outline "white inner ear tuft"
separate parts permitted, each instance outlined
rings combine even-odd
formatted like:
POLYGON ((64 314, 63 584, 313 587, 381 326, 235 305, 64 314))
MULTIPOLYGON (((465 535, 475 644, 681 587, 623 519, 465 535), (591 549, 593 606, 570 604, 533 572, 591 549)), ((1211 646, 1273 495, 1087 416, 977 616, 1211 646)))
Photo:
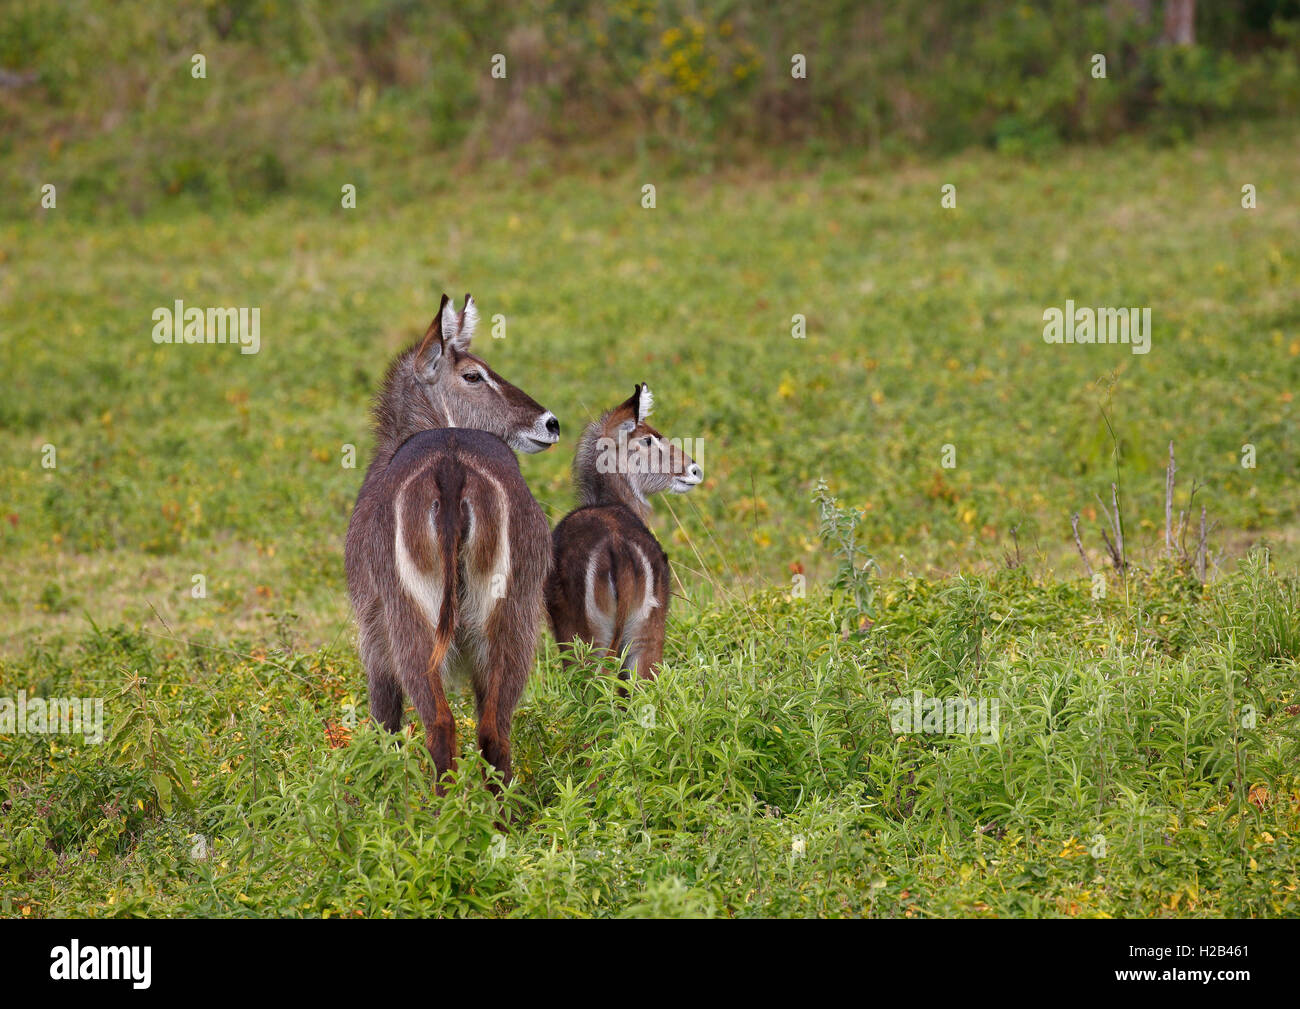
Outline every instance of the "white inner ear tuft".
POLYGON ((458 318, 453 306, 452 302, 448 301, 442 312, 441 323, 441 336, 444 343, 456 343, 459 335, 459 325, 458 318))
POLYGON ((638 423, 644 422, 645 418, 652 412, 654 401, 653 396, 647 385, 642 384, 638 401, 637 418, 638 423))
POLYGON ((469 345, 474 336, 479 317, 477 307, 471 296, 467 298, 462 312, 457 341, 458 349, 464 349, 469 345))

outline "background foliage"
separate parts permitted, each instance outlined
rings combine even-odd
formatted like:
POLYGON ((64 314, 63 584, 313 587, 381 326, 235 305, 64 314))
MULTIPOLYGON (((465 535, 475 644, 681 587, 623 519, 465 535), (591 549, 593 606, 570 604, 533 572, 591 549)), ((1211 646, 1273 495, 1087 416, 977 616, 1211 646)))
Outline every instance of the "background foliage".
POLYGON ((0 10, 0 67, 35 78, 28 86, 0 91, 0 139, 6 188, 36 188, 56 165, 79 199, 79 213, 129 208, 138 212, 188 193, 208 205, 253 204, 286 192, 332 191, 337 172, 380 171, 394 159, 445 159, 463 167, 504 156, 602 169, 634 157, 654 157, 659 167, 695 169, 774 157, 806 163, 831 151, 851 151, 886 164, 909 152, 944 153, 979 145, 1019 154, 1044 154, 1063 142, 1102 141, 1139 128, 1163 143, 1187 138, 1208 123, 1300 111, 1300 5, 1294 0, 1240 0, 1200 5, 1198 47, 1163 46, 1158 15, 1142 23, 1124 2, 816 0, 778 5, 722 0, 532 0, 504 5, 473 0, 453 5, 384 0, 339 4, 282 0, 214 0, 177 4, 159 0, 126 0, 109 8, 90 0, 15 0, 0 10), (194 52, 204 54, 211 69, 203 86, 189 76, 194 52), (791 85, 792 54, 808 58, 807 80, 791 85), (1089 76, 1094 52, 1108 57, 1105 82, 1089 76), (505 81, 487 75, 496 52, 508 58, 505 81))

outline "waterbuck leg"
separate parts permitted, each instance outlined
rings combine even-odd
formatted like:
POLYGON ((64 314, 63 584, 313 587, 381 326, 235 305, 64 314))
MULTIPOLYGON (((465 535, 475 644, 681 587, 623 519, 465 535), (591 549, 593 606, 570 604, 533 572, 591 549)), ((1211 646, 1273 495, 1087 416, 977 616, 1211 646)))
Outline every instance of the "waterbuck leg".
POLYGON ((663 643, 663 638, 652 634, 643 639, 634 642, 628 656, 628 668, 642 679, 652 679, 656 678, 658 666, 662 659, 663 643))
POLYGON ((579 621, 572 615, 562 584, 554 573, 546 591, 546 602, 548 616, 563 668, 567 672, 574 664, 572 645, 575 639, 581 635, 579 621))
POLYGON ((502 690, 500 680, 489 683, 486 690, 480 690, 476 678, 475 691, 478 713, 478 744, 484 759, 497 770, 501 778, 500 787, 495 781, 489 780, 489 788, 498 795, 502 786, 508 785, 512 777, 511 752, 509 737, 514 707, 518 700, 519 691, 502 690))
POLYGON ((434 670, 417 678, 415 682, 407 685, 426 732, 426 745, 434 761, 437 772, 437 795, 445 794, 444 775, 456 771, 456 732, 454 719, 443 688, 441 670, 434 670))
POLYGON ((376 722, 392 734, 400 730, 403 711, 403 692, 399 683, 390 676, 381 676, 368 669, 368 676, 370 711, 376 722))
POLYGON ((647 617, 634 646, 636 653, 635 670, 640 678, 653 679, 657 677, 658 667, 662 660, 666 625, 667 606, 666 599, 664 604, 654 608, 647 617))
POLYGON ((402 598, 397 604, 396 619, 390 622, 388 640, 391 657, 405 689, 415 706, 426 732, 426 743, 437 770, 437 792, 444 795, 443 775, 455 769, 456 737, 454 720, 444 691, 441 668, 430 670, 429 665, 433 647, 433 636, 408 601, 402 598))
POLYGON ((554 620, 554 634, 563 669, 567 671, 571 669, 575 662, 573 655, 573 644, 579 633, 576 621, 571 620, 567 615, 558 615, 554 620))
POLYGON ((391 733, 400 729, 403 710, 403 694, 400 682, 396 678, 388 648, 387 639, 382 620, 382 604, 377 598, 363 613, 359 621, 359 633, 358 650, 367 675, 370 712, 373 719, 391 733))
MULTIPOLYGON (((486 667, 480 667, 477 661, 473 676, 478 718, 478 743, 484 759, 500 772, 502 786, 509 784, 512 776, 510 732, 514 710, 521 696, 535 656, 536 639, 529 622, 517 619, 504 622, 503 633, 492 634, 482 650, 486 667), (506 628, 514 628, 513 635, 506 628)), ((500 789, 493 783, 490 787, 496 793, 500 789)))

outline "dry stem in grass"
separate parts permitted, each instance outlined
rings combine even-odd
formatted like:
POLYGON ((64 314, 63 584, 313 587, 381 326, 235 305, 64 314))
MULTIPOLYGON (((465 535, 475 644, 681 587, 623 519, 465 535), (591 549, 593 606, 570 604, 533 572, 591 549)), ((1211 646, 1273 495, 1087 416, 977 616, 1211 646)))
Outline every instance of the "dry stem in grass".
POLYGON ((1094 575, 1094 570, 1083 548, 1079 531, 1079 512, 1074 512, 1071 518, 1071 522, 1075 543, 1086 570, 1090 578, 1094 575))
POLYGON ((1113 541, 1104 526, 1101 531, 1108 553, 1117 572, 1123 573, 1127 565, 1124 553, 1124 545, 1122 527, 1118 502, 1117 484, 1112 483, 1112 493, 1113 515, 1098 495, 1097 500, 1114 534, 1113 541))

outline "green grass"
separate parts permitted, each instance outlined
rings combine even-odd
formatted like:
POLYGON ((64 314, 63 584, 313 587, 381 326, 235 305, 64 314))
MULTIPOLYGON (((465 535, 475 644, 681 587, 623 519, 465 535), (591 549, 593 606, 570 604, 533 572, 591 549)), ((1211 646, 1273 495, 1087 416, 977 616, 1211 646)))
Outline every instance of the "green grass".
POLYGON ((885 176, 843 159, 801 176, 751 169, 709 178, 659 174, 650 162, 607 176, 541 178, 501 167, 462 177, 434 165, 391 202, 381 181, 360 188, 356 212, 290 197, 255 212, 209 214, 188 196, 142 219, 99 218, 72 205, 0 229, 0 551, 0 695, 104 695, 110 727, 141 714, 112 747, 34 736, 0 737, 0 913, 681 914, 1294 914, 1296 634, 1295 569, 1300 310, 1295 242, 1300 212, 1286 197, 1300 162, 1295 126, 1270 125, 1213 134, 1194 150, 1067 149, 1049 166, 974 154, 885 176), (659 505, 655 523, 681 583, 669 628, 669 671, 624 706, 596 673, 563 675, 550 644, 516 721, 519 819, 494 855, 492 808, 472 765, 436 817, 419 744, 390 747, 368 727, 342 576, 342 534, 370 449, 365 407, 390 356, 424 328, 442 290, 474 293, 485 316, 479 352, 562 418, 564 450, 522 459, 523 474, 554 522, 571 506, 568 447, 587 418, 649 381, 666 435, 704 439, 705 486, 659 505), (1217 528, 1209 589, 1158 559, 1168 441, 1177 442, 1181 508, 1194 475, 1217 528), (260 306, 262 352, 153 345, 151 311, 180 297, 188 304, 260 306), (890 732, 889 702, 914 691, 1003 699, 998 743, 890 732), (1152 306, 1153 351, 1043 344, 1041 312, 1065 303, 1152 306), (862 517, 856 533, 881 566, 868 621, 845 600, 812 497, 819 478, 862 517), (1069 530, 1076 510, 1094 566, 1103 561, 1093 495, 1108 494, 1116 463, 1103 409, 1115 429, 1131 579, 1093 602, 1069 530), (1273 563, 1236 572, 1241 555, 1267 543, 1273 563), (171 770, 146 729, 169 741, 180 764, 171 770), (339 729, 350 703, 361 720, 343 747, 339 729), (1026 564, 1004 571, 1014 528, 1026 564), (958 186, 958 210, 939 209, 944 182, 958 186), (1240 209, 1243 183, 1258 186, 1259 210, 1240 209), (198 834, 216 846, 211 860, 189 857, 198 834), (644 182, 658 185, 656 210, 639 207, 644 182), (807 599, 787 598, 799 571, 809 576, 807 599), (487 338, 495 313, 509 319, 505 340, 487 338), (807 315, 808 339, 791 339, 792 314, 807 315), (1257 446, 1257 469, 1240 466, 1242 444, 1257 446), (956 445, 957 468, 940 467, 943 444, 956 445), (356 469, 339 464, 345 443, 358 446, 356 469), (56 446, 58 468, 41 468, 43 445, 56 446))
POLYGON ((1293 915, 1299 912, 1296 836, 1300 825, 1300 777, 1296 776, 1297 587, 1280 582, 1259 557, 1208 595, 1174 573, 1132 582, 1130 598, 1093 602, 1084 586, 1036 584, 1023 569, 939 584, 915 578, 880 585, 881 619, 868 635, 841 637, 833 605, 767 593, 729 606, 704 594, 678 601, 666 672, 624 701, 595 669, 566 675, 549 647, 515 721, 517 823, 502 835, 474 753, 468 699, 453 701, 466 749, 458 782, 443 800, 432 799, 422 742, 347 723, 362 680, 350 648, 250 653, 169 641, 123 628, 95 632, 65 659, 42 653, 20 668, 42 696, 107 693, 113 720, 140 712, 105 748, 25 734, 5 743, 6 814, 0 818, 5 913, 48 915, 999 915, 1293 915), (891 731, 890 703, 913 694, 998 700, 998 738, 891 731))
MULTIPOLYGON (((658 209, 640 209, 640 186, 653 170, 604 181, 566 177, 528 188, 502 177, 441 179, 420 200, 389 207, 382 191, 361 189, 357 211, 283 202, 256 216, 185 211, 115 225, 73 222, 74 206, 0 232, 0 361, 8 389, 0 404, 6 623, 22 635, 51 622, 38 608, 46 585, 63 582, 64 606, 134 620, 151 616, 146 599, 176 625, 246 626, 266 604, 329 617, 317 637, 347 620, 341 593, 340 536, 369 453, 366 405, 389 358, 426 325, 442 290, 474 292, 486 317, 507 316, 507 338, 478 341, 492 365, 552 409, 564 423, 563 449, 523 461, 524 474, 554 520, 571 506, 567 449, 588 417, 649 380, 665 434, 704 439, 705 487, 674 507, 683 524, 661 523, 675 558, 698 567, 684 540, 710 530, 727 558, 754 578, 787 581, 790 564, 818 569, 811 490, 820 477, 851 504, 868 509, 862 532, 891 574, 998 564, 1010 531, 1074 575, 1068 516, 1081 509, 1089 548, 1102 548, 1089 512, 1114 478, 1105 407, 1120 438, 1130 544, 1136 556, 1161 533, 1167 441, 1178 443, 1181 505, 1194 475, 1230 556, 1266 535, 1286 560, 1298 558, 1296 530, 1300 303, 1295 245, 1300 210, 1284 196, 1300 161, 1295 130, 1218 136, 1206 150, 1155 153, 1140 145, 1069 154, 1050 168, 972 156, 890 177, 857 177, 847 162, 809 176, 658 180, 658 209), (262 353, 153 345, 151 311, 178 298, 191 305, 261 306, 262 353), (1146 357, 1119 347, 1048 346, 1041 338, 1043 310, 1069 299, 1095 305, 1151 305, 1155 333, 1146 357), (192 574, 206 573, 210 596, 201 607, 187 603, 192 574), (1260 209, 1240 209, 1241 180, 1258 186, 1260 209), (939 186, 957 184, 958 210, 939 209, 939 186), (57 446, 58 470, 40 468, 43 444, 57 446), (793 314, 808 317, 807 340, 790 338, 793 314), (358 446, 358 469, 341 467, 342 445, 358 446), (1240 466, 1242 444, 1257 445, 1257 469, 1240 466), (957 468, 940 468, 942 445, 956 446, 957 468)), ((726 569, 716 553, 703 559, 715 574, 726 569)))

